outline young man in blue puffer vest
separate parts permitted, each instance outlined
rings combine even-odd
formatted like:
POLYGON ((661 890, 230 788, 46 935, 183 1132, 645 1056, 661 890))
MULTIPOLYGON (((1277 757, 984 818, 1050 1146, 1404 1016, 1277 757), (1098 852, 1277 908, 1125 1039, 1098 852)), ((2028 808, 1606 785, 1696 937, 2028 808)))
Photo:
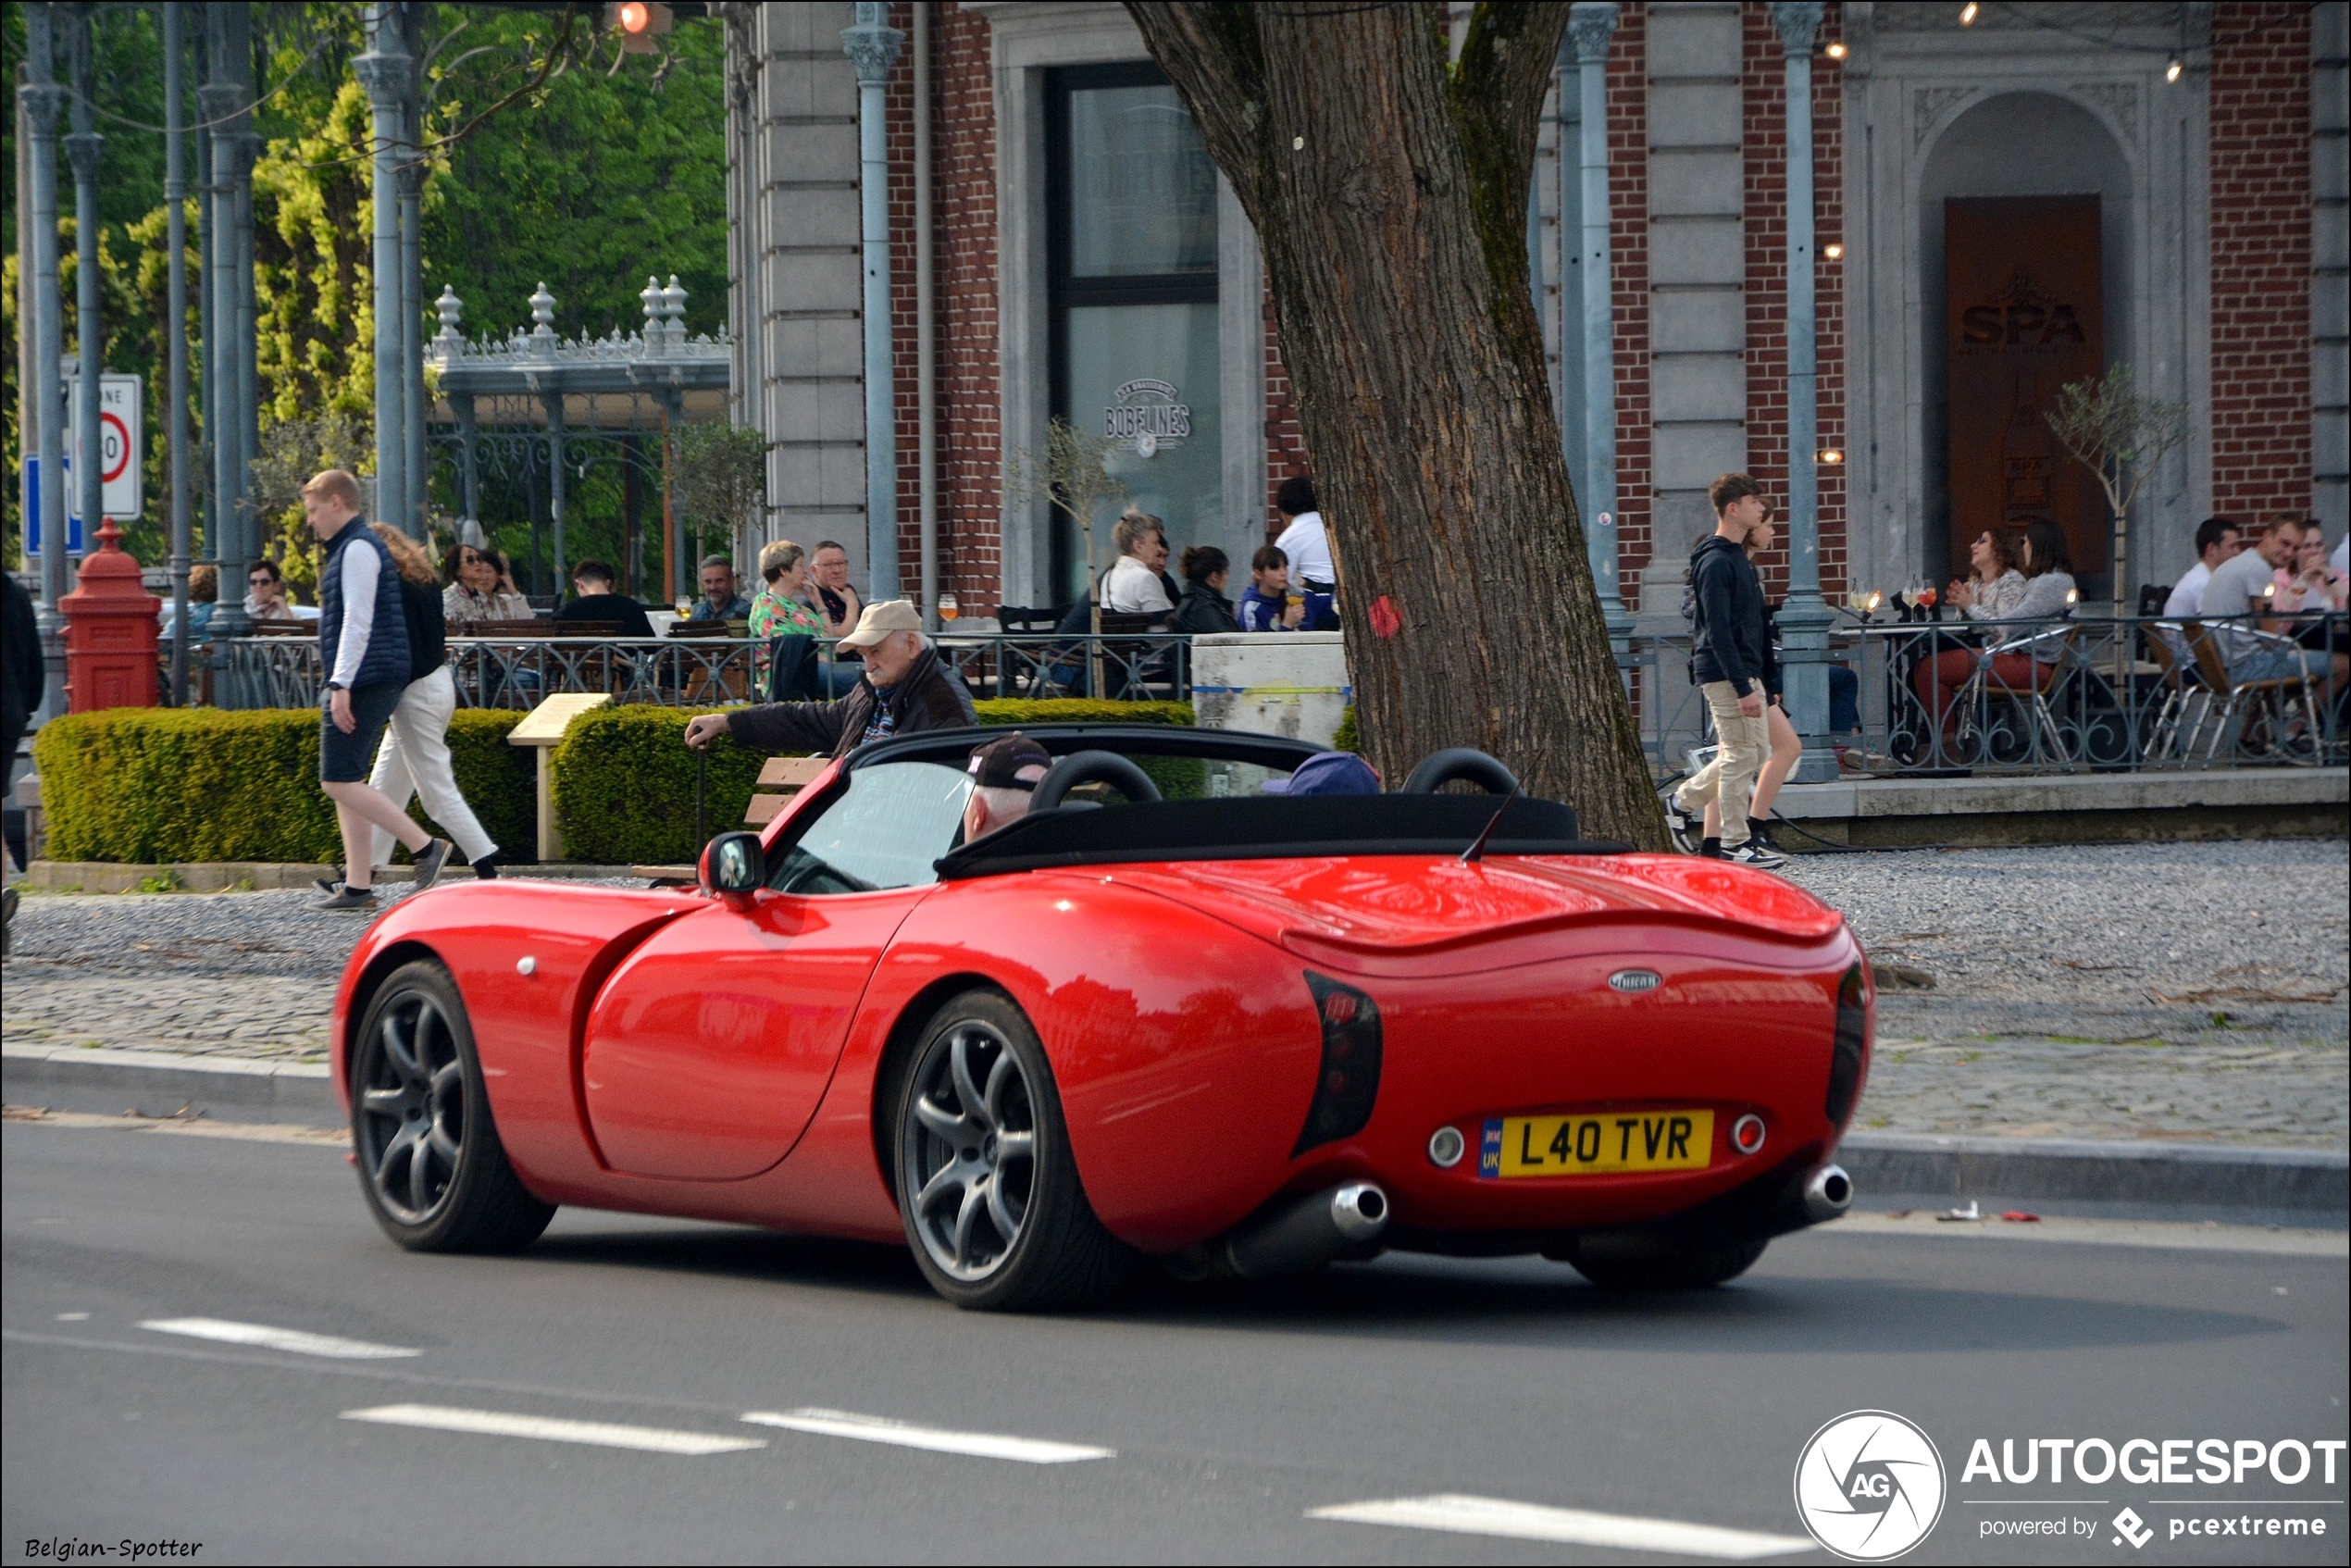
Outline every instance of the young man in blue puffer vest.
POLYGON ((328 549, 319 578, 321 664, 327 672, 319 752, 322 790, 335 804, 350 880, 313 908, 335 911, 370 911, 378 906, 372 890, 372 828, 388 830, 415 854, 417 890, 430 887, 454 850, 450 842, 428 835, 400 806, 367 782, 376 750, 410 676, 409 653, 398 575, 388 550, 361 519, 358 481, 347 471, 337 469, 318 473, 302 491, 306 520, 328 549))

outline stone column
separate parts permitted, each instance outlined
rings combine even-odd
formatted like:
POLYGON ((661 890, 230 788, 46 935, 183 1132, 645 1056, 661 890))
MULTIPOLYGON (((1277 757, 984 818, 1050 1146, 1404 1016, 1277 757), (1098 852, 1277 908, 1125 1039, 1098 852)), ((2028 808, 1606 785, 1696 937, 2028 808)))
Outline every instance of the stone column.
POLYGON ((886 25, 887 7, 877 0, 857 0, 854 24, 840 35, 859 81, 859 108, 864 316, 868 599, 875 602, 900 597, 897 541, 894 370, 892 349, 885 84, 899 56, 905 34, 886 25))
POLYGON ((169 551, 175 635, 169 676, 171 705, 186 706, 189 640, 184 633, 188 613, 188 581, 191 566, 191 498, 187 465, 189 456, 185 188, 183 174, 181 7, 168 5, 161 9, 164 60, 167 235, 168 407, 165 412, 169 469, 169 551))
POLYGON ((406 528, 410 510, 404 484, 407 464, 402 363, 402 268, 400 175, 404 109, 414 71, 393 4, 379 2, 368 8, 369 50, 354 59, 354 70, 368 95, 372 116, 373 190, 374 402, 376 462, 375 518, 406 528))
POLYGON ((1834 781, 1839 775, 1827 733, 1828 634, 1835 616, 1821 594, 1817 475, 1816 299, 1811 60, 1822 12, 1820 0, 1774 0, 1770 11, 1785 53, 1785 182, 1787 296, 1787 523, 1790 577, 1788 596, 1778 618, 1783 648, 1785 706, 1805 747, 1791 781, 1834 781))
POLYGON ((102 309, 97 181, 103 138, 93 130, 94 61, 90 9, 85 6, 72 7, 70 51, 75 83, 70 110, 73 131, 65 138, 65 148, 74 174, 77 224, 77 326, 81 405, 71 416, 75 428, 73 473, 76 513, 84 529, 84 549, 93 549, 103 516, 103 443, 101 427, 104 325, 102 309))
POLYGON ((1581 174, 1583 306, 1583 367, 1586 493, 1583 498, 1587 550, 1611 644, 1621 663, 1626 655, 1633 619, 1622 598, 1618 551, 1611 246, 1606 60, 1620 11, 1615 0, 1580 0, 1572 6, 1569 28, 1577 61, 1581 122, 1579 158, 1581 174))
MULTIPOLYGON (((213 534, 206 553, 218 565, 222 591, 210 624, 217 651, 223 639, 244 634, 247 624, 243 606, 249 527, 244 500, 247 488, 243 358, 239 341, 245 315, 241 297, 241 193, 249 170, 243 119, 249 102, 237 61, 248 44, 243 6, 216 3, 208 13, 207 81, 199 91, 200 110, 209 125, 211 156, 212 310, 208 330, 218 342, 206 343, 211 380, 211 424, 206 432, 214 458, 213 534)), ((238 694, 218 683, 215 697, 228 706, 238 694)))
POLYGON ((53 81, 55 52, 51 5, 34 4, 24 10, 28 60, 19 96, 24 112, 30 166, 29 210, 23 218, 29 230, 33 325, 31 435, 39 456, 37 507, 42 542, 40 566, 42 590, 38 616, 45 668, 44 716, 65 711, 63 620, 57 606, 68 590, 65 494, 63 485, 62 311, 56 204, 56 122, 68 93, 53 81))
POLYGON ((422 357, 421 193, 427 172, 420 150, 423 138, 421 104, 412 73, 411 90, 404 106, 404 141, 400 163, 399 197, 401 236, 401 376, 403 392, 404 492, 408 505, 399 523, 414 539, 425 538, 429 512, 425 386, 422 357))

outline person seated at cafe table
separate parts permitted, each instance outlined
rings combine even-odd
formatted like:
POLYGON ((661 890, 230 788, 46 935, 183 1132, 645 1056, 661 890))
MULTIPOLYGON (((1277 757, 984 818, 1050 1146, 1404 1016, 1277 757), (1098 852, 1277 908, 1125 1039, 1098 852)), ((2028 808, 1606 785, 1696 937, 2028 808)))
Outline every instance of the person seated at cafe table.
POLYGON ((599 559, 582 560, 574 569, 575 596, 557 608, 553 616, 558 635, 580 635, 565 629, 568 627, 611 627, 618 629, 603 634, 627 638, 650 639, 655 636, 645 606, 631 596, 616 591, 616 575, 612 566, 599 559))
POLYGON ((511 588, 504 556, 492 547, 461 543, 449 554, 446 570, 450 580, 442 594, 444 621, 459 625, 487 621, 528 621, 534 617, 528 597, 511 588))
POLYGON ((2026 584, 2017 563, 2021 537, 2001 527, 1984 529, 1971 546, 1972 578, 1952 582, 1947 593, 1947 602, 1972 620, 2003 620, 2022 599, 2026 584))
POLYGON ((840 640, 843 646, 863 654, 863 673, 855 689, 838 700, 782 702, 697 716, 686 728, 686 744, 700 749, 723 732, 746 748, 771 753, 828 753, 836 757, 898 734, 974 726, 977 721, 973 701, 960 678, 938 655, 922 631, 920 615, 908 600, 869 604, 853 630, 840 640))
POLYGON ((248 574, 248 591, 243 606, 249 618, 256 622, 292 623, 309 618, 299 614, 291 601, 287 587, 276 563, 265 558, 255 564, 248 574))
POLYGON ((726 555, 714 554, 704 558, 700 566, 701 599, 695 602, 688 619, 694 622, 747 620, 751 613, 751 604, 740 591, 737 576, 731 559, 726 555))
POLYGON ((1194 635, 1240 631, 1232 603, 1223 596, 1228 572, 1228 556, 1215 546, 1190 546, 1186 549, 1181 562, 1188 587, 1177 606, 1171 628, 1177 632, 1194 635))
POLYGON ((1296 630, 1303 618, 1304 607, 1302 592, 1296 603, 1289 603, 1288 558, 1277 545, 1266 544, 1258 550, 1251 560, 1251 581, 1239 601, 1237 616, 1243 631, 1296 630))

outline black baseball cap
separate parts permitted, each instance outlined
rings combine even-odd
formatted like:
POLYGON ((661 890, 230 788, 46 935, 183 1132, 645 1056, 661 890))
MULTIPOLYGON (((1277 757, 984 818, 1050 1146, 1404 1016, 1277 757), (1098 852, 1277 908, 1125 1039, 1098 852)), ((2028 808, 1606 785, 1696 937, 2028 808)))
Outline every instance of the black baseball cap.
POLYGON ((976 749, 971 754, 967 769, 980 787, 1033 790, 1053 765, 1052 755, 1040 744, 1018 731, 976 749))

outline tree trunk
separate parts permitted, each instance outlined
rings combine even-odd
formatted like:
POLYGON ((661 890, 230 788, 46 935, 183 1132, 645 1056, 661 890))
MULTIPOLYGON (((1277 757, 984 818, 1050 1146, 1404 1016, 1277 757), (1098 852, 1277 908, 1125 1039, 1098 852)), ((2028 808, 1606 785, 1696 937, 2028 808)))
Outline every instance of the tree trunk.
POLYGON ((1373 762, 1392 784, 1439 747, 1473 745, 1504 759, 1530 790, 1576 806, 1586 833, 1662 851, 1669 840, 1599 608, 1549 394, 1540 330, 1530 295, 1524 221, 1538 118, 1569 11, 1565 5, 1479 3, 1457 64, 1449 66, 1446 7, 1441 5, 1127 3, 1147 44, 1182 97, 1258 230, 1287 365, 1341 579, 1340 606, 1361 730, 1373 762))

